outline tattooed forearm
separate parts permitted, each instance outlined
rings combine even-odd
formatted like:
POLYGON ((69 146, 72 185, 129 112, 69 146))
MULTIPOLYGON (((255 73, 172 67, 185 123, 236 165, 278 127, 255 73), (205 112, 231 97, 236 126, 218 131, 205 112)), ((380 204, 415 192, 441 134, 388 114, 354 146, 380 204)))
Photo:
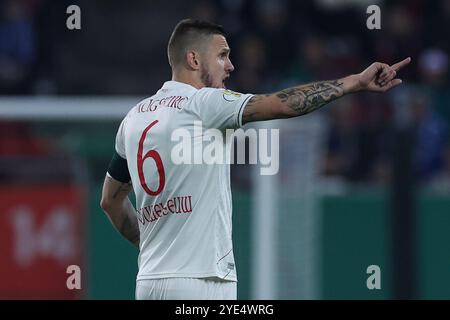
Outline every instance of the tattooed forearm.
POLYGON ((318 82, 306 85, 289 88, 276 93, 277 97, 298 115, 306 114, 318 109, 324 105, 338 98, 344 94, 343 84, 344 83, 338 80, 326 81, 318 82))
POLYGON ((107 175, 105 178, 105 182, 103 186, 102 197, 100 205, 117 231, 134 245, 139 247, 140 237, 138 221, 135 210, 128 196, 128 195, 132 188, 132 182, 123 183, 112 178, 107 175))
POLYGON ((244 109, 242 116, 242 124, 254 121, 262 121, 266 120, 287 118, 299 116, 309 113, 318 109, 328 103, 346 94, 351 92, 352 86, 354 80, 352 76, 336 80, 324 81, 288 88, 272 94, 260 95, 255 95, 249 100, 244 109))
POLYGON ((140 237, 139 228, 137 220, 135 216, 131 216, 131 218, 129 214, 125 216, 119 229, 119 232, 127 239, 132 243, 137 246, 139 246, 140 237))

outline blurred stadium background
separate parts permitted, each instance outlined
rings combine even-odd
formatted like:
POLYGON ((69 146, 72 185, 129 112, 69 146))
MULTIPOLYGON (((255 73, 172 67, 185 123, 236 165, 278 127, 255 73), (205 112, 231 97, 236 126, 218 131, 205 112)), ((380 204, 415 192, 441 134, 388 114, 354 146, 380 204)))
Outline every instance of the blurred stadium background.
POLYGON ((256 165, 232 165, 234 246, 239 279, 238 298, 246 299, 450 299, 450 148, 448 137, 450 115, 449 64, 450 42, 450 1, 317 0, 313 1, 275 0, 159 1, 96 1, 1 0, 0 5, 0 220, 0 299, 134 299, 137 251, 116 233, 99 207, 102 181, 113 150, 115 133, 122 117, 139 100, 154 93, 170 76, 165 49, 171 30, 178 20, 187 17, 205 18, 222 24, 229 33, 232 60, 236 69, 227 87, 239 92, 264 93, 299 83, 336 78, 360 71, 374 60, 393 63, 411 55, 413 63, 400 74, 405 84, 386 95, 362 93, 344 98, 313 114, 301 118, 261 123, 255 126, 280 129, 280 172, 274 176, 260 176, 256 165), (80 265, 82 274, 82 290, 66 289, 66 267, 73 264, 80 265), (367 30, 366 7, 375 3, 381 7, 381 30, 367 30), (73 3, 81 7, 81 30, 68 31, 66 8, 73 3), (368 290, 366 270, 372 264, 381 268, 381 290, 368 290))

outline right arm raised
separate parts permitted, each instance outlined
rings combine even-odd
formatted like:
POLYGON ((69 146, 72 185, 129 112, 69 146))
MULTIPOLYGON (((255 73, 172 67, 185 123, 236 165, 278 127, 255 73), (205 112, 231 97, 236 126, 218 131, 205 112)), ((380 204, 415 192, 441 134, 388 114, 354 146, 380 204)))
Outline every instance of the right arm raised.
POLYGON ((288 88, 272 94, 262 95, 256 95, 251 98, 245 107, 242 120, 243 124, 254 121, 259 121, 294 117, 306 114, 318 109, 327 103, 343 95, 344 95, 344 82, 341 80, 335 80, 331 81, 324 81, 288 88))
POLYGON ((322 81, 288 88, 272 94, 260 95, 256 95, 251 98, 245 107, 242 118, 242 124, 254 121, 259 121, 294 117, 304 115, 314 111, 320 108, 326 104, 346 94, 363 90, 378 92, 384 92, 400 84, 401 80, 395 78, 398 70, 409 63, 412 59, 408 58, 400 62, 391 66, 382 63, 376 62, 359 74, 352 75, 338 80, 322 81))

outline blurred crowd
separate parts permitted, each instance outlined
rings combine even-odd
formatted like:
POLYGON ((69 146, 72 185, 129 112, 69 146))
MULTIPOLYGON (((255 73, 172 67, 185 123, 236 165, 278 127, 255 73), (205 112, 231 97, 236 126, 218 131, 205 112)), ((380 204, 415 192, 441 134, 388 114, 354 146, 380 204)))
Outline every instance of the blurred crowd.
POLYGON ((392 165, 396 147, 396 136, 405 130, 410 135, 412 143, 411 155, 414 175, 421 184, 440 190, 450 190, 450 146, 448 138, 450 119, 449 55, 450 51, 450 1, 442 0, 431 1, 419 0, 406 1, 248 0, 187 1, 174 1, 169 3, 138 0, 125 4, 120 1, 89 1, 1 0, 0 5, 0 95, 78 94, 87 95, 120 94, 149 96, 171 75, 165 53, 166 42, 174 25, 180 18, 189 17, 202 18, 222 24, 228 32, 232 60, 236 69, 227 86, 235 91, 256 93, 269 92, 296 84, 336 78, 360 71, 374 61, 393 63, 410 56, 414 62, 400 73, 405 85, 386 95, 364 93, 346 97, 321 111, 327 120, 326 150, 321 169, 323 175, 357 183, 386 184, 392 180, 392 165), (68 31, 65 27, 66 7, 74 3, 82 8, 82 31, 68 31), (376 3, 381 9, 381 30, 368 30, 366 7, 376 3))

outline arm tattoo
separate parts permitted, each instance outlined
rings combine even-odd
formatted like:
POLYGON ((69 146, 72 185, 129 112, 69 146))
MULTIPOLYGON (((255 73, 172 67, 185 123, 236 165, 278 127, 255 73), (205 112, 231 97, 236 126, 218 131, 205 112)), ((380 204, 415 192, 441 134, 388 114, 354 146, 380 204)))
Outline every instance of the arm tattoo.
POLYGON ((254 121, 268 120, 272 119, 287 118, 303 115, 314 111, 328 103, 344 95, 344 82, 341 80, 333 80, 329 81, 324 81, 288 88, 272 94, 258 95, 254 95, 248 102, 243 112, 242 119, 243 124, 254 121), (272 105, 280 105, 277 100, 284 106, 283 111, 280 111, 281 108, 276 108, 272 105))
MULTIPOLYGON (((131 205, 127 196, 126 198, 128 202, 126 202, 125 207, 122 208, 123 212, 123 218, 121 222, 116 222, 115 226, 120 233, 128 240, 136 246, 139 247, 140 235, 139 227, 137 219, 133 214, 135 212, 130 212, 127 206, 132 206, 131 205)), ((121 183, 117 188, 112 196, 113 199, 115 199, 122 193, 124 193, 126 197, 132 188, 132 184, 131 181, 126 183, 121 183)))
POLYGON ((343 95, 344 94, 343 83, 338 80, 326 81, 318 82, 306 85, 289 88, 276 93, 277 97, 290 108, 300 115, 306 114, 316 110, 328 103, 343 95))
POLYGON ((139 244, 140 236, 139 228, 137 220, 135 217, 130 218, 130 216, 126 215, 121 225, 119 230, 122 235, 127 239, 134 244, 139 244))
POLYGON ((112 197, 114 200, 120 194, 118 193, 125 192, 127 195, 130 190, 131 190, 132 186, 131 180, 130 182, 126 183, 122 183, 117 189, 114 193, 112 197))
POLYGON ((253 108, 249 108, 249 107, 259 103, 262 100, 270 96, 270 94, 261 94, 259 95, 254 95, 248 102, 245 108, 242 116, 242 120, 244 124, 248 122, 258 121, 260 116, 259 117, 260 110, 253 108))

